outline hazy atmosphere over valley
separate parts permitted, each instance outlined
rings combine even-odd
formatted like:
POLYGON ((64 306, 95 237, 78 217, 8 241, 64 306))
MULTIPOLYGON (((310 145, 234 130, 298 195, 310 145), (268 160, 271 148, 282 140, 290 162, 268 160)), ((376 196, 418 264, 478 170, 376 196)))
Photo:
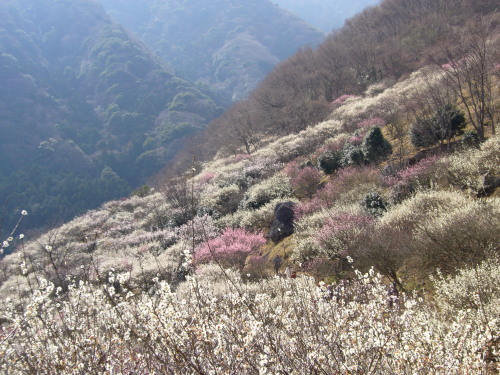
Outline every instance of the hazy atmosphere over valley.
POLYGON ((500 14, 495 0, 4 0, 0 1, 0 363, 1 374, 500 374, 500 139, 497 133, 500 98, 500 14))

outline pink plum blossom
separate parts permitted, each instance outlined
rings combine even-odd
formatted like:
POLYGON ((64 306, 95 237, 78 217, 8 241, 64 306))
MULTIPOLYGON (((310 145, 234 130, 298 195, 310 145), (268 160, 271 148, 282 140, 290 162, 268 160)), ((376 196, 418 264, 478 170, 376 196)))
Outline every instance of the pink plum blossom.
POLYGON ((258 250, 266 241, 262 233, 253 233, 241 228, 226 228, 220 236, 210 239, 196 248, 194 258, 195 263, 206 263, 213 259, 226 264, 237 265, 242 267, 247 256, 258 250))

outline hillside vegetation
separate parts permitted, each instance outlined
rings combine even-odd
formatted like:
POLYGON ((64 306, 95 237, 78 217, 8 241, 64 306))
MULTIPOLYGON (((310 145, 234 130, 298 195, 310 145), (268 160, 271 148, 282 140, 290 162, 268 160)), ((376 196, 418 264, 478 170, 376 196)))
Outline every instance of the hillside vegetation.
MULTIPOLYGON (((499 374, 500 278, 499 260, 500 204, 498 193, 500 170, 500 139, 495 127, 498 116, 499 90, 498 57, 500 39, 496 11, 490 2, 417 2, 390 0, 349 22, 348 26, 315 50, 300 52, 279 66, 252 95, 209 125, 224 141, 223 145, 207 134, 205 150, 198 139, 201 158, 192 160, 182 176, 160 175, 154 189, 145 186, 127 199, 112 201, 32 240, 24 237, 22 227, 31 214, 24 211, 2 249, 17 248, 0 262, 0 294, 7 303, 1 307, 0 368, 6 372, 81 373, 116 373, 369 374, 499 374), (325 86, 305 79, 319 73, 307 62, 361 25, 377 25, 383 14, 392 14, 393 27, 412 32, 418 19, 400 18, 417 14, 430 33, 432 14, 438 5, 447 9, 446 33, 421 45, 421 52, 434 51, 430 58, 410 59, 396 52, 402 71, 358 82, 356 69, 331 70, 332 78, 343 77, 330 98, 306 96, 325 91, 325 86), (292 80, 291 68, 308 69, 309 73, 292 80), (278 216, 293 221, 292 229, 275 221, 278 216), (292 213, 278 215, 274 211, 284 203, 292 213), (254 121, 267 113, 266 125, 254 121)), ((383 38, 365 51, 378 51, 373 63, 381 63, 394 45, 383 51, 383 38)), ((338 57, 337 66, 353 63, 354 49, 338 57)), ((384 35, 385 28, 372 31, 384 35)))

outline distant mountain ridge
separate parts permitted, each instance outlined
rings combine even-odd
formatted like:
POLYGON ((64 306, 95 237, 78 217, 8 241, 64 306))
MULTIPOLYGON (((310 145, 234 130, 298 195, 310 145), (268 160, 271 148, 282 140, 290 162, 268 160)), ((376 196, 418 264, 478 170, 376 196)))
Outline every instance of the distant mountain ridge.
POLYGON ((116 21, 133 31, 144 42, 183 76, 193 81, 203 81, 213 88, 229 102, 239 100, 248 94, 278 62, 293 54, 302 46, 319 44, 325 36, 291 13, 280 8, 268 0, 243 1, 217 0, 208 2, 203 0, 178 1, 170 0, 146 0, 139 2, 132 0, 98 0, 116 21))

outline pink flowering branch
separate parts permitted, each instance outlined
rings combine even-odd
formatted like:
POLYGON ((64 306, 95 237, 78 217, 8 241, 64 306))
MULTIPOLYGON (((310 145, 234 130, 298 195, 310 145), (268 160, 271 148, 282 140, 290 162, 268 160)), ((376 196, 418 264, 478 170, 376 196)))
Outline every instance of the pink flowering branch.
POLYGON ((348 101, 348 100, 355 99, 359 98, 359 96, 351 95, 349 94, 345 94, 332 101, 333 106, 334 105, 341 105, 348 101))
POLYGON ((386 125, 386 124, 385 120, 379 117, 370 117, 372 118, 365 119, 358 123, 358 127, 362 129, 367 129, 375 126, 378 127, 382 127, 386 125))
POLYGON ((259 249, 266 241, 262 233, 253 233, 241 228, 226 228, 222 234, 203 243, 195 249, 194 260, 194 264, 206 263, 215 258, 216 261, 232 265, 236 265, 243 268, 246 257, 259 249))

